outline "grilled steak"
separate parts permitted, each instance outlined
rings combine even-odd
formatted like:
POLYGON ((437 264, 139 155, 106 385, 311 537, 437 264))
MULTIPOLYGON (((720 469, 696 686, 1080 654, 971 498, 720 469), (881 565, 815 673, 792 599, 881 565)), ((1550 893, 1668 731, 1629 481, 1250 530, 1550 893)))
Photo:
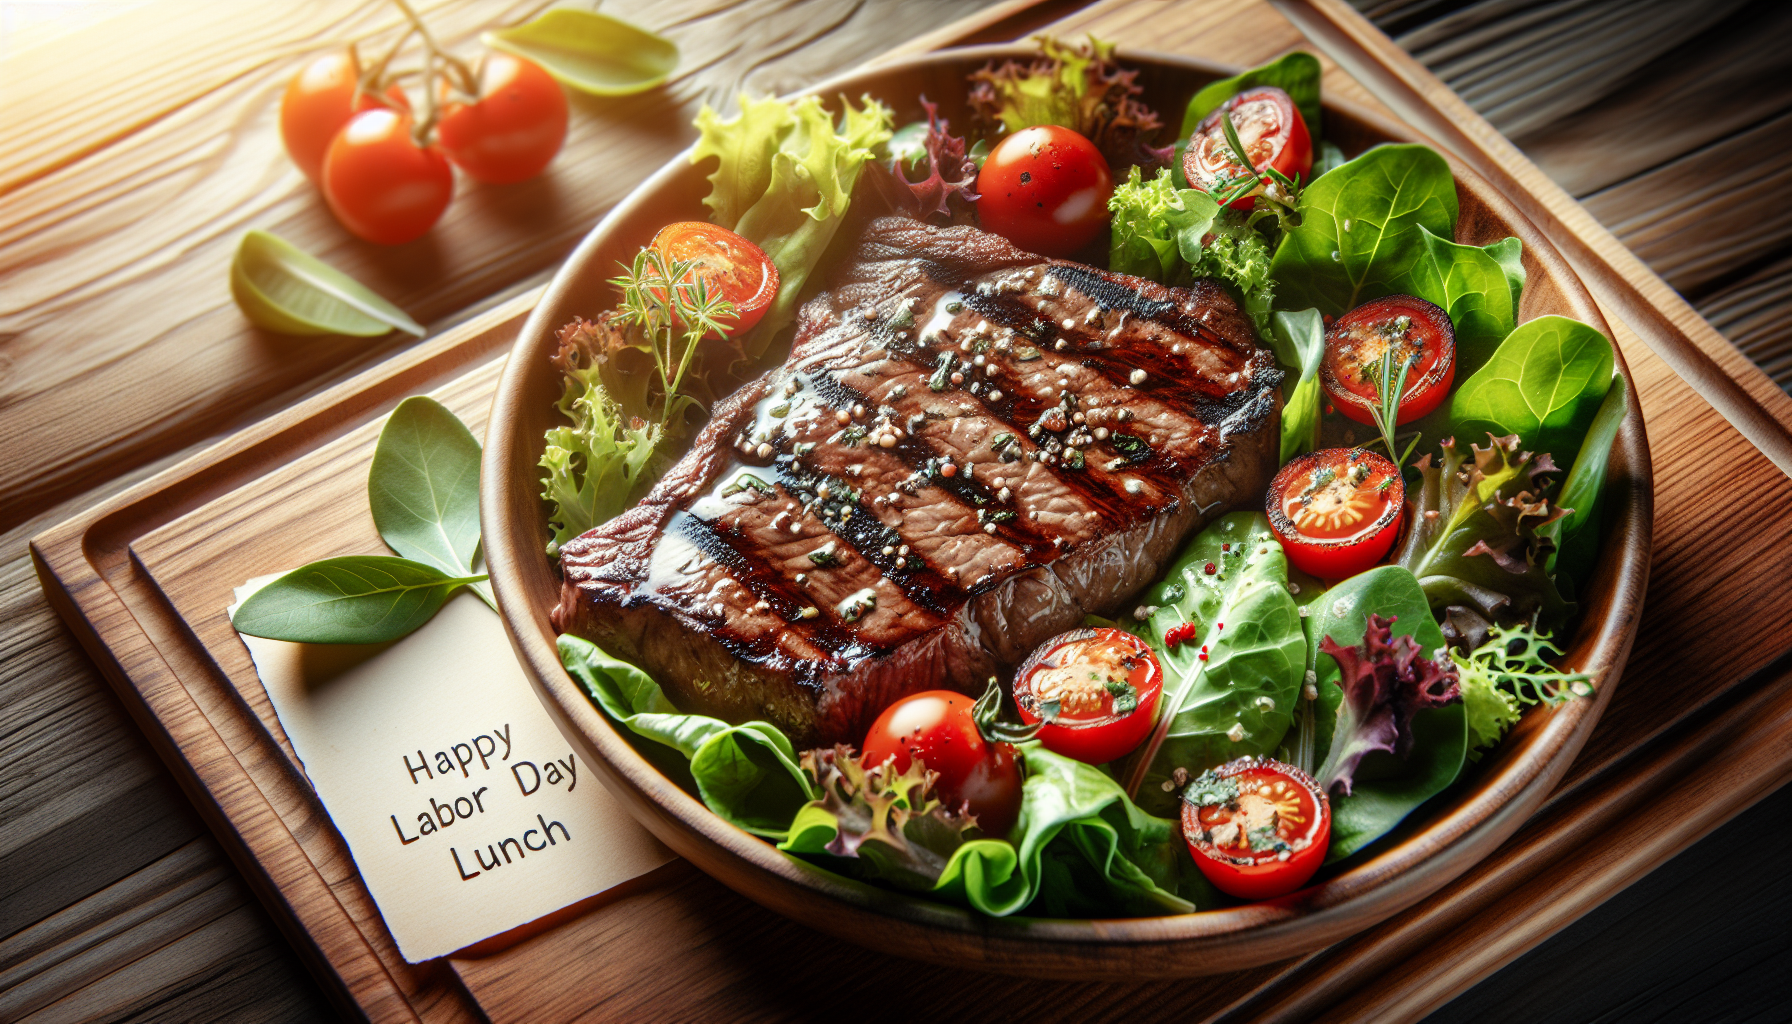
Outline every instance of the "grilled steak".
POLYGON ((1233 504, 1258 503, 1276 462, 1280 373, 1230 296, 1210 281, 1179 289, 1020 251, 1000 237, 967 227, 938 228, 899 217, 872 221, 829 290, 804 305, 790 360, 719 403, 689 452, 638 507, 563 546, 564 590, 553 623, 649 670, 681 709, 734 721, 768 719, 803 746, 859 741, 875 716, 903 694, 941 687, 979 694, 988 678, 1090 613, 1111 615, 1150 582, 1190 531, 1233 504))

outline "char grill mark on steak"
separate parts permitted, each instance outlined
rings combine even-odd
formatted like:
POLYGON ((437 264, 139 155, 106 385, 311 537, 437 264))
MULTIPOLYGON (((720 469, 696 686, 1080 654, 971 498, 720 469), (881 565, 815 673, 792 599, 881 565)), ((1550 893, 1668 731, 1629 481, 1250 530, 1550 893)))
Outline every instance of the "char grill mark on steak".
POLYGON ((565 589, 555 625, 588 636, 655 672, 679 706, 735 720, 765 716, 802 744, 858 740, 869 720, 901 694, 944 685, 971 692, 991 673, 1089 612, 1107 614, 1138 590, 1209 509, 1261 486, 1273 470, 1276 371, 1231 298, 1209 282, 1178 290, 1032 256, 980 231, 876 221, 825 293, 804 306, 790 361, 719 404, 692 449, 639 508, 564 546, 565 589))

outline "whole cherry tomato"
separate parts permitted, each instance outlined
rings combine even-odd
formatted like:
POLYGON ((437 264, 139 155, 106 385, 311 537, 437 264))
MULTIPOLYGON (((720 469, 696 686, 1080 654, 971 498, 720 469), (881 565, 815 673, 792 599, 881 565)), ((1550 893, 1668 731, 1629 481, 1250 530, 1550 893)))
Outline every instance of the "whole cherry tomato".
POLYGON ((412 241, 427 232, 444 212, 453 194, 453 172, 438 146, 420 147, 412 140, 410 116, 383 107, 356 114, 332 142, 324 163, 322 186, 329 205, 340 222, 358 237, 380 244, 394 245, 412 241))
POLYGON ((1123 756, 1139 745, 1154 724, 1164 677, 1154 652, 1139 638, 1116 628, 1076 629, 1049 640, 1034 651, 1018 670, 1014 683, 1015 701, 1022 719, 1028 723, 1040 722, 1054 701, 1057 707, 1050 723, 1041 726, 1036 738, 1049 750, 1092 764, 1103 764, 1123 756))
POLYGON ((780 289, 776 265, 760 247, 737 233, 706 222, 677 222, 660 229, 650 245, 676 261, 696 261, 695 274, 702 278, 712 296, 718 295, 732 303, 733 313, 717 319, 728 326, 729 335, 743 334, 758 323, 780 289))
POLYGON ((1265 900, 1292 893, 1306 883, 1323 863, 1329 844, 1331 819, 1328 799, 1312 778, 1298 768, 1266 758, 1243 758, 1201 774, 1183 791, 1182 824, 1186 842, 1200 871, 1221 891, 1246 900, 1265 900))
POLYGON ((540 173, 560 150, 567 131, 568 104, 560 84, 533 62, 501 52, 488 56, 481 71, 482 96, 475 104, 449 102, 436 126, 440 144, 448 159, 476 180, 494 185, 524 181, 540 173))
POLYGON ((353 55, 346 50, 323 55, 315 60, 291 80, 281 98, 280 127, 283 144, 294 164, 312 181, 319 180, 330 142, 357 112, 386 105, 408 111, 408 100, 397 86, 390 87, 385 94, 385 102, 366 94, 355 100, 356 85, 360 72, 353 55))
POLYGON ((1370 409, 1379 402, 1379 386, 1385 353, 1393 348, 1395 381, 1402 361, 1407 365, 1407 376, 1399 405, 1397 424, 1409 423, 1433 411, 1445 399, 1453 383, 1455 346, 1452 324, 1445 310, 1425 300, 1406 295, 1394 295, 1366 302, 1333 321, 1326 330, 1324 355, 1320 367, 1321 382, 1336 411, 1359 423, 1374 424, 1370 409))
POLYGON ((1001 140, 991 151, 978 176, 978 218, 984 229, 1003 235, 1020 248, 1048 256, 1067 256, 1082 248, 1099 234, 1110 217, 1107 205, 1114 183, 1105 159, 1091 141, 1068 128, 1046 125, 1023 129, 1001 140))
POLYGON ((1277 473, 1267 493, 1266 508, 1271 528, 1282 544, 1289 561, 1300 570, 1324 580, 1340 580, 1369 569, 1382 559, 1399 535, 1404 505, 1404 485, 1400 472, 1390 460, 1361 448, 1320 450, 1294 458, 1277 473))
POLYGON ((1022 780, 1012 744, 985 741, 972 715, 975 699, 953 691, 935 690, 910 695, 889 706, 872 725, 863 745, 863 761, 869 768, 893 760, 894 771, 907 771, 913 757, 939 776, 935 786, 939 798, 950 808, 975 814, 980 829, 990 836, 1006 836, 1018 819, 1022 795, 1022 780))
MULTIPOLYGON (((1192 187, 1214 194, 1246 173, 1224 131, 1220 119, 1228 116, 1256 171, 1271 167, 1291 179, 1311 171, 1312 149, 1310 135, 1298 108, 1284 90, 1269 85, 1242 91, 1208 114, 1195 130, 1183 155, 1184 173, 1192 187)), ((1254 197, 1247 195, 1230 203, 1233 208, 1250 209, 1254 204, 1254 197)))

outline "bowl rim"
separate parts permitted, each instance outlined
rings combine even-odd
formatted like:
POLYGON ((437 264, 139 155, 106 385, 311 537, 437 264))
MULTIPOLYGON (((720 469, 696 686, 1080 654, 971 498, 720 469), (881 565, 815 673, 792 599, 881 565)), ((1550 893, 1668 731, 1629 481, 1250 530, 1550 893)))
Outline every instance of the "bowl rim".
MULTIPOLYGON (((562 668, 545 615, 532 612, 522 560, 542 557, 536 488, 515 486, 519 449, 529 456, 522 468, 532 486, 539 439, 514 436, 532 365, 556 329, 552 312, 569 290, 589 286, 579 273, 616 227, 655 201, 670 182, 688 171, 689 148, 655 171, 604 217, 566 258, 519 333, 494 395, 481 472, 481 515, 487 565, 511 646, 552 718, 631 814, 670 847, 725 884, 767 907, 834 935, 920 959, 997 971, 1033 971, 1049 965, 1058 977, 1164 976, 1240 969, 1322 947, 1370 926, 1432 893, 1482 859, 1529 818, 1563 776, 1613 694, 1639 621, 1652 541, 1652 474, 1642 411, 1628 366, 1596 304, 1563 258, 1516 206, 1441 145, 1407 126, 1335 97, 1324 105, 1390 140, 1424 142, 1448 160, 1460 191, 1466 187, 1524 243, 1525 252, 1561 289, 1570 311, 1613 339, 1616 367, 1628 385, 1628 411, 1615 444, 1608 494, 1611 529, 1593 577, 1610 585, 1590 588, 1585 616, 1569 647, 1569 660, 1596 677, 1595 697, 1531 711, 1517 729, 1528 734, 1520 756, 1505 757, 1467 798, 1432 810, 1407 834, 1378 840, 1374 853, 1326 880, 1280 900, 1167 917, 1112 919, 997 918, 847 878, 783 852, 717 816, 648 763, 562 668)), ((938 50, 859 68, 801 92, 876 91, 876 80, 919 66, 1029 56, 1037 51, 1023 43, 938 50)), ((1239 69, 1205 59, 1122 47, 1122 60, 1214 79, 1239 69)))

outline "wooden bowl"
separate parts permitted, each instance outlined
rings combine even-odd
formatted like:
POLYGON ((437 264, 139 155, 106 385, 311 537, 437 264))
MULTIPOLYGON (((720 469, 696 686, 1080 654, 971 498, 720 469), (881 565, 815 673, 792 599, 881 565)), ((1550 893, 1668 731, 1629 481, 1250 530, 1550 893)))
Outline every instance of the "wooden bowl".
MULTIPOLYGON (((1115 920, 998 919, 848 879, 783 853, 717 817, 649 764, 618 732, 560 666, 548 615, 560 592, 556 566, 543 554, 546 536, 537 465, 562 382, 549 362, 556 328, 578 315, 592 316, 616 302, 607 279, 668 221, 706 218, 704 173, 680 156, 641 185, 591 232, 560 270, 515 343, 495 398, 482 467, 482 526, 489 570, 510 639, 552 718, 622 804, 668 846, 720 881, 762 905, 835 937, 899 955, 946 965, 1061 978, 1146 979, 1233 971, 1317 950, 1374 924, 1433 893, 1493 850, 1536 810, 1567 769, 1611 697, 1638 624, 1649 562, 1652 488, 1648 448, 1634 386, 1610 465, 1611 530, 1582 603, 1585 613, 1566 660, 1595 677, 1597 697, 1530 711, 1516 729, 1446 794, 1447 805, 1423 807, 1372 855, 1315 886, 1276 902, 1171 917, 1115 920)), ((1548 241, 1505 198, 1453 159, 1461 210, 1456 240, 1479 245, 1513 234, 1522 239, 1527 276, 1519 320, 1557 312, 1606 329, 1600 311, 1548 241)), ((871 93, 896 109, 899 124, 921 116, 920 95, 943 101, 944 115, 964 126, 964 76, 990 59, 1031 56, 1032 49, 1013 45, 940 52, 835 79, 813 90, 825 97, 871 93)), ((1174 113, 1199 86, 1234 71, 1200 60, 1127 52, 1155 109, 1174 113)), ((1425 141, 1403 126, 1347 104, 1326 102, 1325 134, 1352 155, 1380 141, 1425 141)))

